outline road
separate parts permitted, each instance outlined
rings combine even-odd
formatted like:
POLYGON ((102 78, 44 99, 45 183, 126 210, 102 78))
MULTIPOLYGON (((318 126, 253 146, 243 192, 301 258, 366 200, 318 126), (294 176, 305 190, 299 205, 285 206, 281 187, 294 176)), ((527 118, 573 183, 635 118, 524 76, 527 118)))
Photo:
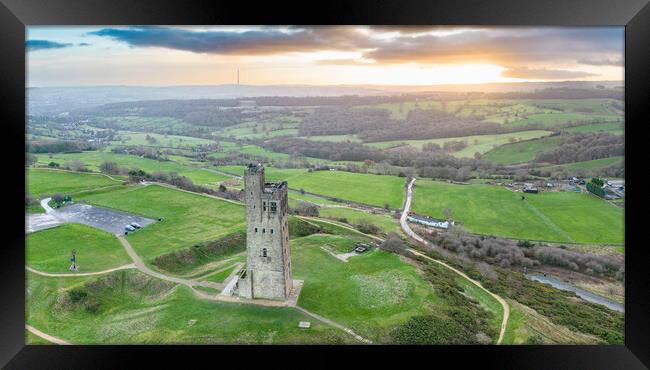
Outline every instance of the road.
MULTIPOLYGON (((442 261, 434 259, 416 250, 409 248, 409 251, 424 258, 437 263, 453 271, 474 284, 494 298, 503 306, 503 317, 497 344, 501 344, 503 340, 509 317, 510 310, 509 305, 504 299, 486 289, 477 281, 470 278, 466 274, 442 261)), ((413 231, 408 224, 407 219, 410 209, 412 201, 412 191, 413 185, 416 179, 414 177, 408 184, 406 192, 406 199, 400 220, 401 228, 408 236, 422 244, 428 247, 429 243, 413 231)))

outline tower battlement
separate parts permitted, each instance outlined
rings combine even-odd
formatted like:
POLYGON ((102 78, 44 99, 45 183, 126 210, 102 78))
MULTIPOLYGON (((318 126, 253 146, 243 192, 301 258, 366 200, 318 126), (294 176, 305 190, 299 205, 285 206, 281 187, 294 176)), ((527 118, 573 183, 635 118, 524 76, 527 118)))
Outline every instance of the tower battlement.
POLYGON ((282 300, 287 299, 292 288, 293 282, 292 277, 288 227, 288 187, 287 182, 269 183, 265 182, 264 167, 260 164, 248 164, 245 169, 244 175, 247 230, 247 266, 238 283, 238 291, 240 296, 246 298, 258 298, 282 300))

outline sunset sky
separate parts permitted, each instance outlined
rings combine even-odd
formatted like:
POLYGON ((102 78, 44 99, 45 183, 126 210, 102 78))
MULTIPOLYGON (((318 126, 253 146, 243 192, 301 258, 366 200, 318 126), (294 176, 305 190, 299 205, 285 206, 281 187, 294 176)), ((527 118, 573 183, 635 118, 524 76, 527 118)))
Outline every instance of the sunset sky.
POLYGON ((486 27, 312 26, 181 26, 131 27, 98 26, 94 27, 28 27, 27 40, 27 86, 134 85, 211 85, 236 83, 239 68, 241 84, 254 85, 293 84, 336 85, 418 85, 505 82, 582 80, 586 81, 623 80, 624 27, 486 27))

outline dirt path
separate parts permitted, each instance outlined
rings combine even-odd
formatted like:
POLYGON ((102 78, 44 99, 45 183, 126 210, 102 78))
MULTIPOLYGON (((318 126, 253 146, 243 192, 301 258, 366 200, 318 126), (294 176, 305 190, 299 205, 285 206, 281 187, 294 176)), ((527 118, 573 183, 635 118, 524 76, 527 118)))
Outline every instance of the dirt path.
POLYGON ((70 345, 72 344, 68 342, 53 336, 47 334, 40 331, 29 325, 25 325, 26 329, 33 334, 52 343, 60 345, 70 345))
MULTIPOLYGON (((212 282, 187 279, 183 279, 166 275, 156 272, 147 267, 142 260, 129 243, 122 235, 115 235, 119 240, 127 252, 134 262, 135 268, 148 275, 164 280, 169 281, 187 286, 191 288, 199 298, 216 301, 239 303, 248 303, 269 306, 279 306, 284 307, 287 305, 283 302, 277 301, 255 300, 257 301, 237 299, 239 297, 229 297, 222 295, 212 295, 193 289, 196 286, 200 286, 223 290, 226 285, 212 282)), ((308 311, 301 307, 294 305, 293 307, 304 313, 325 323, 345 331, 357 339, 364 343, 372 343, 372 342, 358 335, 351 330, 333 321, 308 311)))
POLYGON ((91 276, 100 275, 120 270, 127 269, 131 269, 136 268, 135 264, 129 264, 114 268, 95 272, 77 273, 49 273, 40 271, 32 268, 28 266, 25 266, 26 270, 41 276, 50 277, 76 277, 91 276))
MULTIPOLYGON (((409 251, 417 255, 439 264, 453 271, 469 281, 487 293, 499 302, 503 308, 503 318, 497 344, 501 344, 503 340, 509 317, 509 305, 504 299, 483 287, 481 283, 471 278, 461 271, 449 265, 444 262, 430 257, 416 250, 409 248, 409 251)), ((400 221, 401 227, 407 235, 424 245, 429 245, 429 243, 413 231, 407 223, 407 218, 410 208, 412 200, 412 188, 415 178, 413 178, 407 187, 407 195, 400 221)))
POLYGON ((148 275, 164 280, 187 286, 191 288, 198 286, 222 290, 225 284, 223 284, 207 281, 201 281, 188 279, 184 279, 166 275, 152 270, 146 266, 140 257, 134 250, 128 241, 122 235, 116 235, 116 236, 133 261, 136 268, 142 272, 148 275))

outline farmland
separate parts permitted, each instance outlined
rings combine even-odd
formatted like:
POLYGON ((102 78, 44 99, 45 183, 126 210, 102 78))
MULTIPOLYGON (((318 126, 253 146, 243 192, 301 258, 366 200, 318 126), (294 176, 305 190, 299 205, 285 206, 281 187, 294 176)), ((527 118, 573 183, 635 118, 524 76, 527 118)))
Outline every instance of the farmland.
POLYGON ((485 154, 484 158, 498 164, 513 164, 533 161, 535 158, 538 152, 555 148, 560 145, 560 137, 548 137, 535 140, 524 141, 512 144, 506 144, 489 151, 485 154))
POLYGON ((115 162, 120 166, 128 168, 138 168, 150 173, 161 171, 164 172, 175 172, 180 175, 187 177, 195 183, 201 185, 212 184, 216 184, 228 178, 227 176, 209 170, 193 168, 170 161, 161 161, 129 155, 97 151, 92 152, 57 154, 46 156, 37 157, 40 165, 46 165, 51 162, 56 162, 62 165, 70 161, 79 161, 83 163, 90 169, 97 171, 100 165, 105 161, 111 161, 115 162))
POLYGON ((381 207, 386 203, 393 208, 401 208, 404 196, 404 179, 397 177, 366 174, 359 174, 337 171, 315 171, 297 176, 291 178, 290 187, 294 189, 303 189, 308 192, 325 195, 351 201, 373 205, 381 207))
POLYGON ((438 182, 418 180, 414 189, 414 200, 413 211, 442 219, 444 209, 449 208, 453 211, 453 219, 462 222, 464 227, 470 232, 522 239, 541 240, 556 242, 619 244, 623 243, 623 214, 622 210, 590 195, 567 192, 545 192, 538 194, 527 195, 525 200, 521 199, 522 193, 515 193, 507 189, 488 185, 456 185, 438 182))
POLYGON ((99 174, 78 173, 74 172, 43 169, 29 169, 26 174, 27 192, 37 197, 59 193, 64 193, 68 194, 72 193, 121 184, 121 181, 99 174))
POLYGON ((550 135, 551 131, 532 130, 505 134, 468 136, 442 139, 400 141, 382 142, 367 144, 372 147, 386 148, 403 145, 410 145, 422 150, 423 145, 428 143, 437 144, 441 146, 448 142, 458 141, 466 143, 466 147, 458 151, 450 153, 457 157, 473 157, 476 152, 482 154, 502 145, 521 141, 535 139, 550 135))

